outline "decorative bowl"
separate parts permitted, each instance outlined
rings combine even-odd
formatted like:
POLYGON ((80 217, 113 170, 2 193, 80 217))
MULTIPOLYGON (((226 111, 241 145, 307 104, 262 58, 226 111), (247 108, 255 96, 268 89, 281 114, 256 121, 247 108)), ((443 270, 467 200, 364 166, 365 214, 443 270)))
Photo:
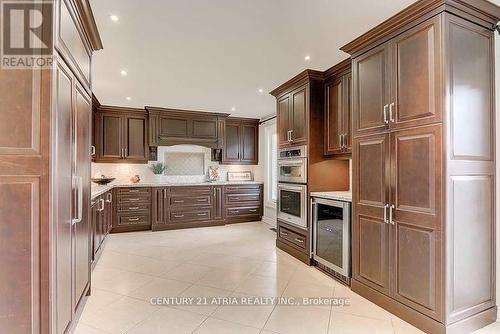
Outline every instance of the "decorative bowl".
POLYGON ((92 181, 93 182, 100 185, 105 185, 115 180, 115 178, 110 178, 103 177, 99 178, 93 178, 91 179, 92 181))

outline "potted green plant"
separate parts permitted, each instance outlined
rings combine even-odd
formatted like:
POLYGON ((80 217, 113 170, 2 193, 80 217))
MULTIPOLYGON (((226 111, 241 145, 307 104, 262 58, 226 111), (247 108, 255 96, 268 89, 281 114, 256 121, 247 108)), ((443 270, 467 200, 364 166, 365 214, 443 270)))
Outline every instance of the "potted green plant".
POLYGON ((151 169, 154 174, 157 175, 163 175, 166 168, 166 167, 163 163, 159 162, 158 163, 154 163, 151 165, 151 169))

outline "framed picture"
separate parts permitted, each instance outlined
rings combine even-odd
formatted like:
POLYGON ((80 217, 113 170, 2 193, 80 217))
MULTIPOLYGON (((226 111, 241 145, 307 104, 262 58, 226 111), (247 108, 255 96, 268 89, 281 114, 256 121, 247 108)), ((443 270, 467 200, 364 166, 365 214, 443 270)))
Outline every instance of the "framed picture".
POLYGON ((253 175, 251 171, 240 171, 236 172, 232 171, 228 171, 227 174, 228 181, 253 181, 253 175))

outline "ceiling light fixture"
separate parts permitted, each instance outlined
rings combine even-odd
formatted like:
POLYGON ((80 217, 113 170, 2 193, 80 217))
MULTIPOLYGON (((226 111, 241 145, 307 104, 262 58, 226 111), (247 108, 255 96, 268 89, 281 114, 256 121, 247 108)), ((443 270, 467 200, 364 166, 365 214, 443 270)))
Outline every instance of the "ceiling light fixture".
POLYGON ((308 55, 306 55, 304 58, 305 61, 308 61, 312 58, 308 55))
POLYGON ((261 88, 259 88, 258 91, 259 93, 263 93, 264 90, 261 88))
POLYGON ((120 73, 122 76, 127 76, 128 72, 125 70, 121 70, 120 73))
POLYGON ((110 15, 109 17, 112 22, 117 22, 119 21, 119 17, 115 15, 110 15))
POLYGON ((234 111, 232 112, 236 111, 236 108, 235 107, 231 107, 231 111, 234 111))
POLYGON ((131 101, 133 99, 131 97, 127 96, 126 99, 127 101, 131 101))

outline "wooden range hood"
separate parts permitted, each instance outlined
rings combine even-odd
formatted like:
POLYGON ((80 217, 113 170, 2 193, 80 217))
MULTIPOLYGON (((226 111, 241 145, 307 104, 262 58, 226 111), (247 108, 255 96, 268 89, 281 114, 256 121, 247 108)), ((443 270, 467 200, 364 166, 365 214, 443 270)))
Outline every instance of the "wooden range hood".
POLYGON ((230 114, 220 113, 193 111, 146 106, 146 109, 149 115, 149 143, 150 147, 165 146, 169 146, 181 144, 186 144, 199 145, 215 149, 222 148, 225 121, 230 114))

